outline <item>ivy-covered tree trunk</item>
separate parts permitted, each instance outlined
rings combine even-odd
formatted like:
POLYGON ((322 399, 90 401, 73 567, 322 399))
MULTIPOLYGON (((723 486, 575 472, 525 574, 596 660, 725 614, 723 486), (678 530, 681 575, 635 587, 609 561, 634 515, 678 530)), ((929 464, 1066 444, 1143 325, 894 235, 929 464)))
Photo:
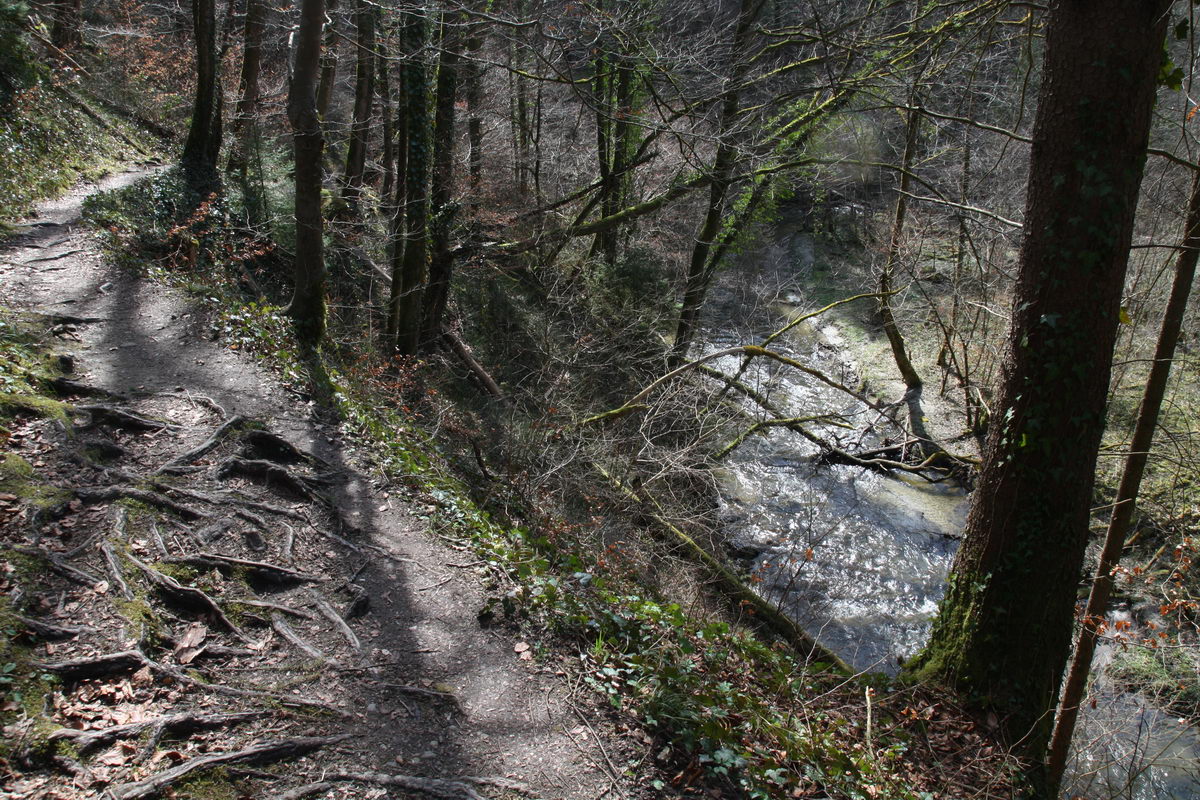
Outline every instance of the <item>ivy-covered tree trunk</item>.
POLYGON ((181 160, 194 179, 209 181, 216 173, 216 160, 220 145, 220 133, 218 93, 216 25, 214 0, 193 0, 193 25, 195 42, 197 80, 191 121, 181 160))
POLYGON ((455 212, 453 201, 455 146, 455 110, 457 99, 459 60, 457 36, 453 32, 454 21, 444 15, 442 24, 441 53, 436 86, 434 131, 435 137, 431 193, 433 219, 430 224, 432 248, 428 286, 425 293, 421 345, 427 349, 436 341, 441 331, 448 301, 453 263, 451 248, 451 233, 455 212))
POLYGON ((229 173, 235 176, 242 189, 248 222, 253 226, 265 218, 264 202, 260 192, 252 186, 249 173, 249 164, 258 134, 257 122, 260 93, 259 77, 261 72, 262 50, 262 40, 265 24, 267 7, 264 0, 247 0, 243 32, 243 58, 240 79, 240 93, 233 119, 231 134, 232 142, 228 166, 229 173))
POLYGON ((323 252, 323 226, 321 202, 323 136, 316 103, 316 93, 320 54, 320 36, 324 13, 324 0, 302 0, 294 66, 288 100, 288 117, 293 131, 295 186, 296 255, 294 267, 295 289, 288 311, 295 323, 298 339, 305 348, 315 348, 324 334, 326 312, 324 290, 326 271, 323 252))
POLYGON ((963 539, 929 644, 907 667, 915 677, 936 679, 956 687, 971 703, 996 711, 1009 738, 1032 763, 1031 792, 1040 796, 1047 791, 1041 763, 1052 723, 1054 701, 1070 647, 1073 616, 1087 536, 1095 463, 1105 420, 1105 405, 1129 246, 1167 20, 1168 0, 1053 0, 1048 15, 1043 79, 1034 131, 1022 246, 1012 323, 997 404, 963 539))
POLYGON ((364 0, 357 0, 355 14, 357 33, 357 46, 355 99, 344 173, 343 197, 352 215, 358 216, 358 201, 362 187, 374 91, 375 63, 375 22, 377 11, 374 5, 364 0))
POLYGON ((397 353, 414 355, 419 348, 422 323, 423 294, 429 268, 429 185, 431 158, 430 72, 423 53, 428 40, 428 22, 426 9, 414 6, 405 12, 404 46, 409 58, 403 70, 403 102, 405 106, 406 150, 404 180, 404 237, 402 259, 393 263, 392 290, 389 307, 389 328, 397 353))

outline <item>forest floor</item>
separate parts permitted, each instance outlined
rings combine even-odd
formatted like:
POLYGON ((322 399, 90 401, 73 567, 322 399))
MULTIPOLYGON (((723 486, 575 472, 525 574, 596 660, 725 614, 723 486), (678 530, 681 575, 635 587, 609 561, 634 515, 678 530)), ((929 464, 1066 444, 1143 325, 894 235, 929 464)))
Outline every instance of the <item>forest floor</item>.
POLYGON ((503 797, 584 798, 657 796, 646 777, 659 771, 651 738, 594 706, 595 693, 580 688, 560 656, 522 640, 514 630, 481 623, 486 566, 428 531, 429 508, 371 477, 354 442, 308 398, 285 386, 258 362, 218 342, 201 309, 185 293, 106 263, 92 234, 77 225, 86 195, 127 185, 153 169, 144 165, 43 204, 21 233, 0 248, 0 302, 28 326, 65 374, 56 381, 63 403, 7 399, 12 420, 4 437, 0 500, 0 622, 8 639, 5 670, 32 675, 5 687, 6 750, 0 753, 0 798, 259 797, 503 797))

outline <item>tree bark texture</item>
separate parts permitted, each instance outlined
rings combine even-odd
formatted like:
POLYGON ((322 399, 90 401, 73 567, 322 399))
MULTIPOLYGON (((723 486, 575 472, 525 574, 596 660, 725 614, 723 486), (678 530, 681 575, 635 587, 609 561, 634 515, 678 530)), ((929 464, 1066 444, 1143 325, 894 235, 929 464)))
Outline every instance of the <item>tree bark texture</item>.
POLYGON ((393 98, 391 86, 391 68, 388 55, 390 51, 388 34, 386 28, 382 33, 382 40, 379 45, 380 57, 376 59, 378 74, 376 83, 380 106, 381 126, 381 144, 382 178, 380 193, 383 209, 389 209, 395 184, 395 121, 393 115, 393 98))
POLYGON ((323 135, 316 103, 317 76, 320 65, 321 29, 324 13, 324 0, 302 0, 294 66, 288 101, 288 116, 293 132, 295 171, 295 209, 296 231, 295 289, 288 311, 295 323, 298 339, 303 347, 315 348, 324 334, 326 313, 324 291, 326 273, 323 250, 323 225, 321 204, 323 135))
MULTIPOLYGON (((964 536, 928 647, 908 667, 913 676, 938 679, 957 688, 975 705, 996 711, 1009 738, 1035 765, 1040 763, 1049 737, 1053 706, 1070 645, 1074 606, 1083 564, 1096 458, 1105 419, 1105 407, 1122 290, 1166 24, 1167 0, 1132 3, 1121 0, 1054 0, 1047 20, 1044 70, 1032 146, 1023 240, 1013 315, 997 404, 964 536)), ((1035 766, 1030 775, 1032 793, 1045 794, 1045 774, 1035 766)))

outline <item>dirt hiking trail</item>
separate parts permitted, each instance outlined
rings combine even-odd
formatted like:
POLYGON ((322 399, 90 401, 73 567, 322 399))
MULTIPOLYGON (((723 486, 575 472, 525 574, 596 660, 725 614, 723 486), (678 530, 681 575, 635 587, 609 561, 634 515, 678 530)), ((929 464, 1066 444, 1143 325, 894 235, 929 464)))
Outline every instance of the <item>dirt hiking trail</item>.
POLYGON ((251 358, 220 345, 200 311, 180 292, 105 264, 91 236, 78 225, 82 200, 91 192, 126 186, 152 170, 141 166, 43 205, 22 234, 0 249, 0 303, 44 322, 44 337, 67 374, 58 383, 66 414, 19 415, 4 450, 30 465, 40 504, 11 492, 0 495, 0 588, 11 600, 12 622, 40 671, 57 677, 4 734, 16 747, 0 781, 0 796, 12 798, 272 797, 629 798, 647 791, 621 775, 627 764, 646 760, 650 744, 622 735, 551 656, 534 660, 529 646, 508 629, 482 627, 476 615, 487 599, 476 559, 432 538, 421 515, 430 509, 368 476, 351 440, 251 358))

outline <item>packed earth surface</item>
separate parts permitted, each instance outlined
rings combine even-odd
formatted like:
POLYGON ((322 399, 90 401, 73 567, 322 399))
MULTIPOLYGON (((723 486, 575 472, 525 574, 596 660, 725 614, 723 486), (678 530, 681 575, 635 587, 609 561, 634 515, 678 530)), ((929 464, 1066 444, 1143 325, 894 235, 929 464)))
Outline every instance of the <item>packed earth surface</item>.
POLYGON ((644 777, 661 755, 650 737, 594 705, 595 694, 581 689, 560 657, 479 613, 488 605, 488 565, 428 531, 434 500, 372 477, 354 443, 311 397, 285 385, 256 360, 222 343, 200 308, 183 292, 105 263, 91 234, 77 224, 86 195, 130 184, 155 168, 141 165, 45 204, 0 251, 2 303, 35 323, 63 375, 54 383, 64 402, 17 416, 7 441, 5 491, 0 497, 0 589, 20 611, 4 621, 28 646, 44 691, 24 693, 28 713, 3 733, 14 744, 0 796, 30 798, 191 796, 202 797, 636 797, 650 791, 644 777))

